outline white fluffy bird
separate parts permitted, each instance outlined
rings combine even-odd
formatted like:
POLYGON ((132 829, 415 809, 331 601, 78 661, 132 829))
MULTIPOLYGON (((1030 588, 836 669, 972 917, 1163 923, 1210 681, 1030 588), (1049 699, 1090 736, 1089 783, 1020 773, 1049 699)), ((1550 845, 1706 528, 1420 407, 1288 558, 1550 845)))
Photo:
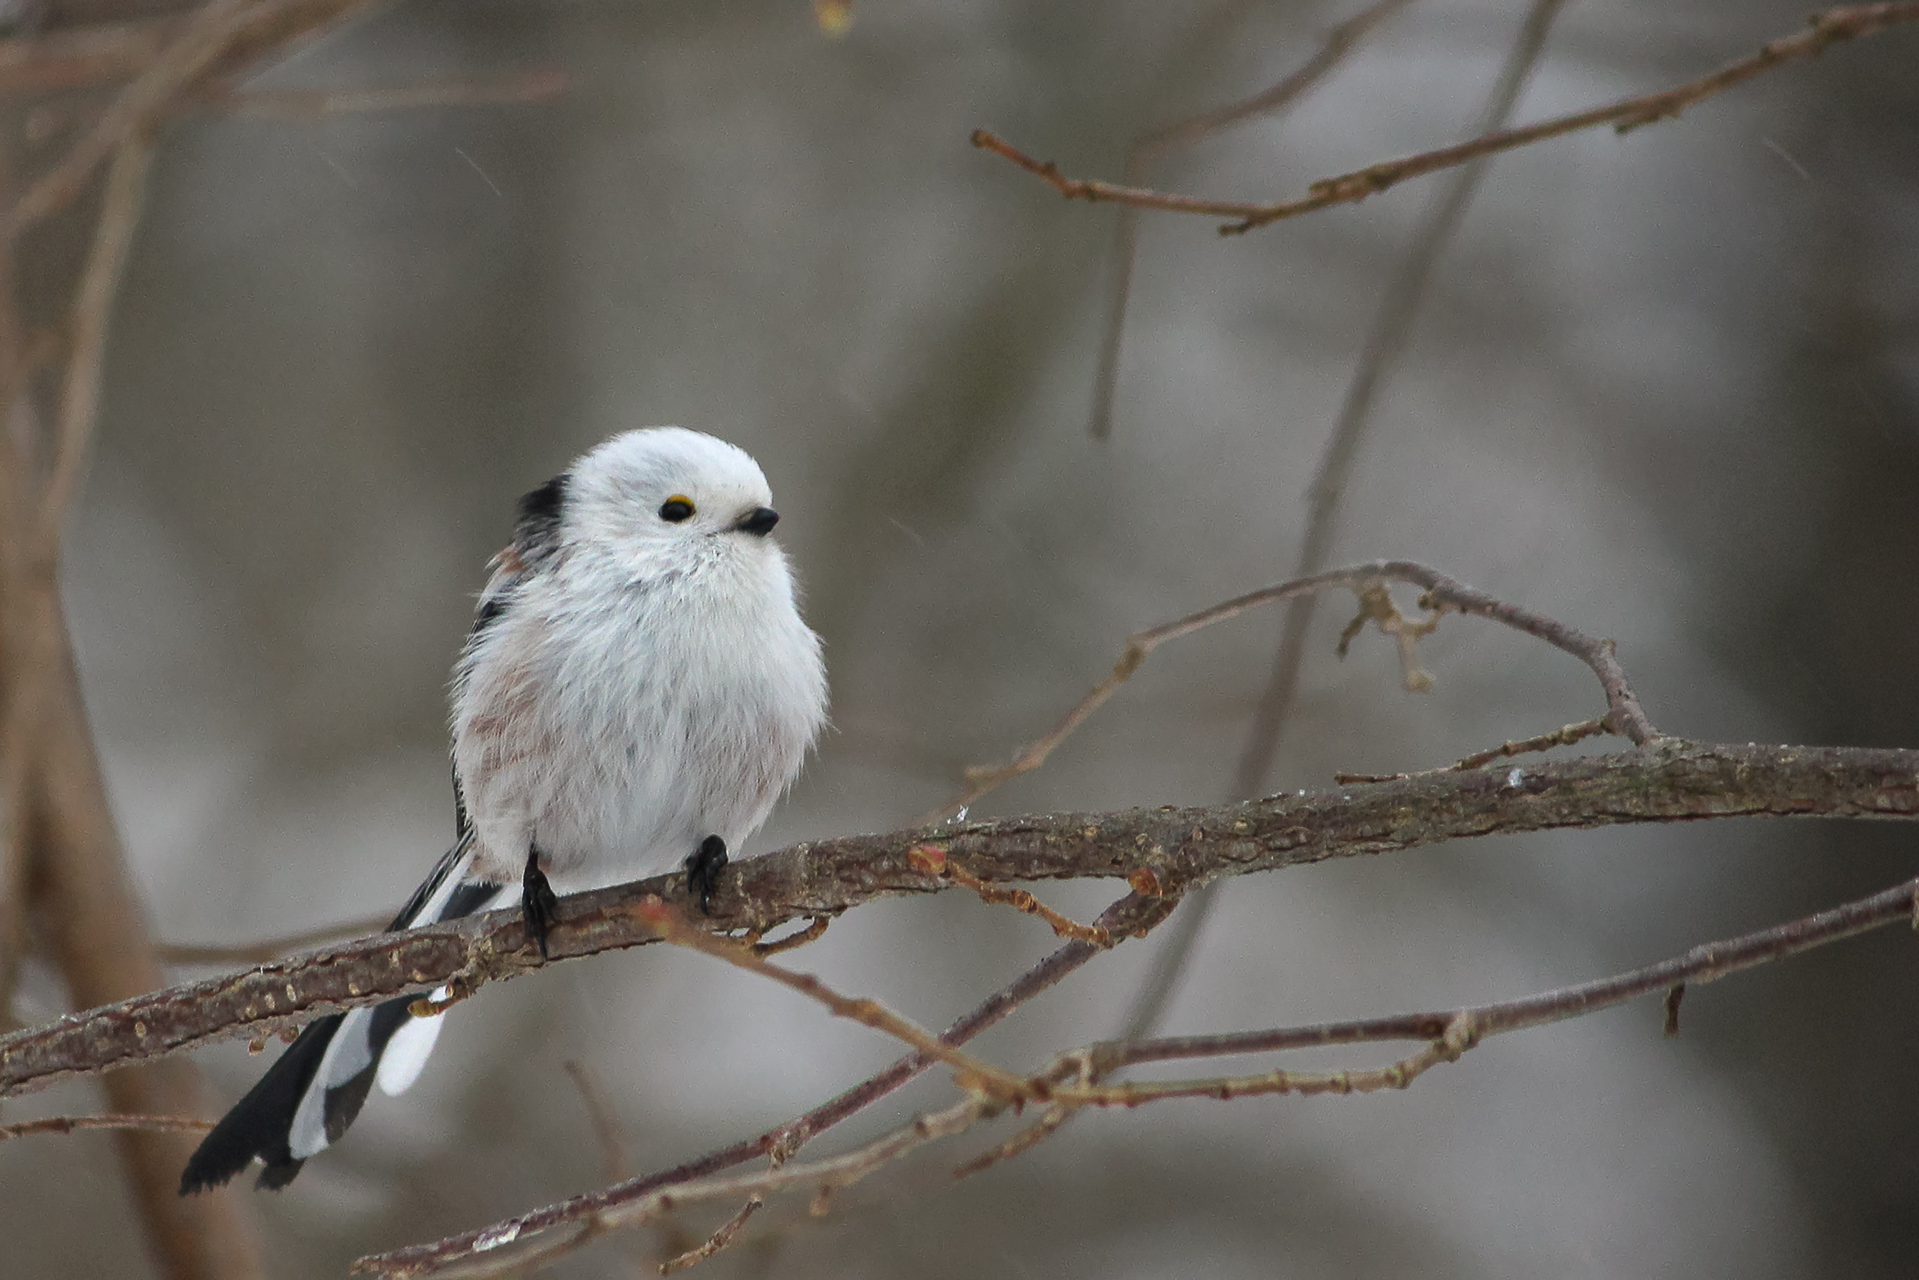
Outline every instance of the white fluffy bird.
MULTIPOLYGON (((404 929, 521 901, 529 933, 544 953, 559 890, 571 892, 686 867, 691 892, 705 908, 727 856, 762 824, 825 722, 826 685, 818 638, 801 620, 786 557, 769 535, 778 519, 764 475, 748 453, 708 435, 667 426, 615 435, 524 498, 511 544, 497 557, 454 678, 452 725, 458 840, 389 928, 404 929)), ((314 1021, 202 1143, 182 1175, 182 1194, 225 1183, 258 1156, 263 1187, 281 1188, 352 1123, 376 1078, 384 1093, 399 1094, 415 1080, 439 1031, 439 1018, 412 1019, 406 998, 314 1021)))

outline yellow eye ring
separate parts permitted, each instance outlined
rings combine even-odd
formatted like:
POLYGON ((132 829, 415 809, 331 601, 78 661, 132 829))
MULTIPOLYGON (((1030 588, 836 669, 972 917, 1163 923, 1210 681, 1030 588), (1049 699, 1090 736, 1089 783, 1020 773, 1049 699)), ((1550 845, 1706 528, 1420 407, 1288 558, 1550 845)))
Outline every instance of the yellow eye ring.
POLYGON ((696 509, 692 501, 683 495, 676 494, 669 497, 659 509, 659 514, 662 519, 672 523, 680 523, 692 517, 696 509))

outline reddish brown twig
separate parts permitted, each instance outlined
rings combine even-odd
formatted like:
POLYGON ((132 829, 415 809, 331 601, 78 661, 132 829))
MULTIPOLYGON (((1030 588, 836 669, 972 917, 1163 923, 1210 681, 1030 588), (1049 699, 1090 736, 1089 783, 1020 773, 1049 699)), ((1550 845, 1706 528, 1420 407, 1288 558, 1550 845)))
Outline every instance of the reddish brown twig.
POLYGON ((1437 622, 1437 617, 1416 624, 1403 618, 1382 593, 1384 582, 1404 582, 1424 588, 1423 606, 1479 616, 1522 631, 1582 660, 1599 679, 1609 705, 1608 720, 1614 731, 1642 746, 1660 737, 1644 714, 1609 641, 1595 639, 1554 620, 1502 602, 1412 561, 1381 561, 1297 578, 1229 600, 1131 636, 1111 673, 1085 694, 1048 733, 1026 747, 1005 766, 975 766, 967 769, 967 789, 917 821, 930 825, 966 807, 1001 785, 1035 769, 1127 680, 1157 647, 1253 609, 1335 588, 1350 588, 1361 596, 1363 609, 1398 643, 1408 687, 1424 674, 1417 666, 1411 646, 1437 622))
POLYGON ((0 94, 19 95, 83 88, 133 76, 151 64, 167 47, 182 23, 177 17, 145 21, 91 25, 30 36, 16 36, 0 40, 0 94))
POLYGON ((1081 940, 1102 948, 1110 946, 1112 941, 1104 929, 1080 924, 1045 905, 1025 890, 999 888, 989 885, 949 862, 944 851, 935 846, 925 845, 911 851, 910 857, 917 868, 974 892, 988 905, 1010 905, 1020 912, 1040 917, 1050 926, 1057 937, 1081 940))
POLYGON ((826 932, 831 922, 831 917, 822 915, 812 918, 805 927, 796 932, 769 942, 761 940, 762 935, 757 932, 750 932, 744 941, 751 947, 755 955, 766 957, 804 946, 814 942, 826 932))
MULTIPOLYGON (((393 1276, 420 1275, 472 1253, 484 1240, 530 1235, 594 1218, 604 1210, 637 1203, 661 1188, 678 1186, 768 1155, 790 1156, 815 1137, 890 1094, 931 1067, 937 1058, 913 1053, 794 1120, 671 1169, 547 1206, 478 1230, 361 1259, 355 1268, 393 1276)), ((1102 952, 1086 942, 1070 941, 952 1025, 940 1038, 947 1045, 964 1044, 1102 952)), ((1146 931, 1164 919, 1172 903, 1129 894, 1104 912, 1097 923, 1115 937, 1146 931)))
POLYGON ((1005 1100, 1025 1098, 1022 1078, 993 1066, 949 1044, 873 999, 841 995, 815 976, 787 970, 762 958, 752 947, 707 932, 690 923, 658 897, 642 900, 635 913, 667 942, 706 954, 770 979, 817 1002, 834 1014, 897 1038, 923 1056, 931 1057, 953 1068, 963 1088, 982 1091, 1005 1100))
POLYGON ((984 129, 973 132, 972 144, 1000 155, 1048 182, 1067 199, 1122 203, 1141 208, 1233 219, 1219 228, 1221 235, 1239 234, 1281 220, 1360 200, 1409 179, 1462 164, 1471 160, 1602 125, 1611 125, 1621 133, 1680 114, 1683 110, 1787 62, 1815 56, 1833 44, 1866 36, 1919 19, 1919 0, 1835 8, 1811 17, 1807 31, 1771 41, 1757 54, 1687 84, 1530 125, 1483 135, 1467 142, 1385 162, 1313 183, 1306 198, 1277 202, 1213 200, 1094 180, 1069 178, 1050 162, 1040 162, 984 129))
POLYGON ((1919 905, 1919 878, 1814 915, 1738 937, 1697 946, 1676 957, 1621 974, 1513 1000, 1461 1009, 1219 1035, 1175 1037, 1129 1043, 1110 1042, 1087 1049, 1095 1075, 1143 1063, 1386 1041, 1437 1040, 1461 1017, 1469 1018, 1479 1039, 1582 1016, 1651 994, 1702 984, 1905 920, 1919 905))

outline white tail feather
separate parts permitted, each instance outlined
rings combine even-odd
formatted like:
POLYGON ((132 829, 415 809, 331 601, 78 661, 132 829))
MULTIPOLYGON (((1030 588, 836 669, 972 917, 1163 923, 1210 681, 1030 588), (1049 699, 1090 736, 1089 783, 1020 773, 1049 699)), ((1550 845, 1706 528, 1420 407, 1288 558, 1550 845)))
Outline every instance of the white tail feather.
POLYGON ((349 1012, 331 1040, 313 1079, 302 1098, 289 1131, 288 1147, 295 1159, 305 1159, 330 1144, 325 1129, 325 1102, 327 1090, 341 1086, 367 1068, 374 1061, 369 1039, 372 1010, 362 1008, 349 1012))
MULTIPOLYGON (((399 1027, 388 1042, 380 1060, 376 1081, 382 1093, 388 1096, 397 1096, 405 1092, 417 1079, 430 1056, 442 1027, 443 1013, 429 1017, 413 1017, 399 1027)), ((432 994, 432 999, 441 1000, 448 994, 443 986, 432 994)))

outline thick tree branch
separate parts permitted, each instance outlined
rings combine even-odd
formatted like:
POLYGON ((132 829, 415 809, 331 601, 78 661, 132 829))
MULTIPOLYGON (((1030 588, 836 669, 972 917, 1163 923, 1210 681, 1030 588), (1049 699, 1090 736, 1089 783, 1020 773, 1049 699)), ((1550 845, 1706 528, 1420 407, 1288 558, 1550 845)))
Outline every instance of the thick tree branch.
MULTIPOLYGON (((714 908, 715 928, 767 930, 808 917, 832 916, 877 897, 944 890, 951 880, 919 869, 931 848, 984 882, 1115 877, 1168 897, 1211 879, 1342 857, 1405 850, 1458 838, 1541 830, 1747 816, 1919 818, 1919 750, 1703 744, 1667 740, 1652 748, 1502 770, 1451 771, 1235 805, 1042 815, 799 844, 728 870, 714 908)), ((518 912, 506 911, 427 928, 344 943, 246 971, 173 987, 0 1038, 0 1096, 244 1036, 261 1037, 328 1013, 454 983, 469 989, 542 967, 525 945, 518 912)), ((557 960, 642 944, 657 936, 640 911, 649 894, 684 900, 680 877, 657 878, 568 898, 549 946, 557 960)))

